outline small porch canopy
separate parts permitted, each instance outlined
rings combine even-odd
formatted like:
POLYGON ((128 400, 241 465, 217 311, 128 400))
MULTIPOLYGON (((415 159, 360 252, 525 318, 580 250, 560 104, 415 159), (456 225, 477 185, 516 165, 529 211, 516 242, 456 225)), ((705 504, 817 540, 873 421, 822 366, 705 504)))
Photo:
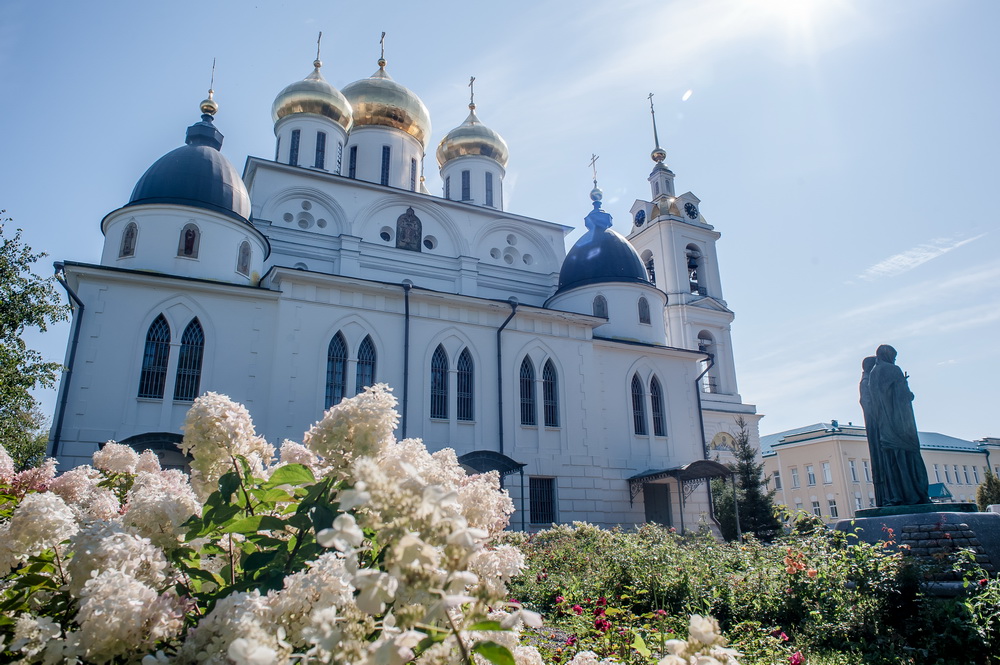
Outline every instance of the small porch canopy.
POLYGON ((511 458, 499 452, 486 450, 481 450, 464 454, 457 458, 460 464, 476 473, 483 473, 496 470, 500 476, 500 486, 504 487, 504 480, 506 476, 516 473, 520 473, 522 531, 525 530, 525 513, 527 509, 524 487, 524 475, 523 470, 526 464, 517 462, 511 458))
MULTIPOLYGON (((681 532, 684 532, 684 513, 685 499, 690 496, 694 489, 702 484, 705 480, 713 478, 728 478, 735 488, 735 473, 726 466, 716 461, 704 459, 693 461, 683 466, 657 470, 648 470, 628 478, 631 505, 645 484, 660 484, 665 483, 667 479, 673 478, 677 484, 680 501, 681 532)), ((734 508, 736 512, 737 528, 737 537, 741 540, 737 494, 734 490, 734 508)))

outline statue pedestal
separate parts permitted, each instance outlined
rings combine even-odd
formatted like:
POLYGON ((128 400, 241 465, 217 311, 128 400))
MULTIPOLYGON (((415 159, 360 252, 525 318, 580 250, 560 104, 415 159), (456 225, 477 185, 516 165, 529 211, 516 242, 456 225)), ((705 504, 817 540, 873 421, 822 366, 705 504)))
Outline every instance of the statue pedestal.
MULTIPOLYGON (((955 504, 924 504, 913 506, 894 506, 858 511, 858 518, 839 520, 834 526, 836 530, 856 533, 860 540, 869 543, 892 540, 896 546, 903 546, 908 555, 930 561, 938 561, 962 549, 972 549, 976 554, 976 562, 995 577, 1000 567, 1000 513, 974 512, 975 504, 959 503, 955 504)), ((956 575, 949 578, 960 579, 956 575)))

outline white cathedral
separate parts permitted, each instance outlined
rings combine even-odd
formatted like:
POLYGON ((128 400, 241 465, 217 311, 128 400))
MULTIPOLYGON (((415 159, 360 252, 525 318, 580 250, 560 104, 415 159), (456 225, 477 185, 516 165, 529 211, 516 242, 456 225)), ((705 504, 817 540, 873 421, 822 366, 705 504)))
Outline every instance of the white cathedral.
POLYGON ((720 235, 704 219, 693 193, 677 194, 661 147, 652 152, 651 201, 635 201, 628 239, 614 231, 595 183, 590 206, 580 201, 587 231, 567 253, 564 239, 572 227, 506 212, 503 185, 509 148, 499 134, 481 123, 471 102, 469 117, 442 139, 435 152, 445 189, 440 196, 427 193, 421 175, 431 135, 429 112, 417 95, 390 77, 382 58, 375 73, 338 90, 323 78, 318 58, 311 74, 280 91, 272 106, 276 149, 273 159, 249 156, 242 178, 222 153, 213 94, 201 103, 202 119, 187 129, 186 144, 159 158, 139 180, 128 203, 103 218, 104 246, 100 264, 66 261, 56 265, 75 311, 49 450, 65 469, 85 462, 108 439, 159 452, 168 465, 186 463, 176 447, 191 400, 208 390, 223 393, 248 406, 260 434, 277 445, 285 438, 297 439, 328 407, 376 382, 388 383, 399 400, 399 437, 421 437, 431 450, 452 447, 469 470, 498 470, 517 507, 511 526, 528 530, 577 519, 608 526, 655 521, 687 530, 712 521, 708 477, 724 472, 712 458, 731 441, 736 419, 743 416, 757 445, 757 410, 738 395, 730 334, 733 315, 723 300, 715 244, 720 235))

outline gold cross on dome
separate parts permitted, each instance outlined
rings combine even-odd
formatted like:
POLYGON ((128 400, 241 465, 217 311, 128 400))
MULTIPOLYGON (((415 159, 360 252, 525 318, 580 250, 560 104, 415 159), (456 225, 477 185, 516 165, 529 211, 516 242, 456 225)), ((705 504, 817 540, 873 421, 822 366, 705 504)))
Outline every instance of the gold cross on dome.
POLYGON ((593 172, 593 179, 596 187, 597 178, 596 163, 600 156, 593 154, 589 164, 592 168, 593 172))

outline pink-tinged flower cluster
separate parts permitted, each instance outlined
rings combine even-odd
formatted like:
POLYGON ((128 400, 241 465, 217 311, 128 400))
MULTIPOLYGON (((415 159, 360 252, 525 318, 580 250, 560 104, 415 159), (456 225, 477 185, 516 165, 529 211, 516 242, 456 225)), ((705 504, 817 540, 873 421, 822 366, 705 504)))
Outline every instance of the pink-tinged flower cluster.
POLYGON ((117 443, 109 440, 102 448, 93 454, 94 468, 113 474, 135 474, 139 461, 139 454, 130 446, 117 443))
POLYGON ((658 662, 658 665, 738 665, 737 657, 741 655, 737 650, 726 647, 727 641, 722 635, 718 622, 711 616, 692 615, 690 619, 688 640, 675 639, 667 640, 665 646, 668 654, 658 662))

